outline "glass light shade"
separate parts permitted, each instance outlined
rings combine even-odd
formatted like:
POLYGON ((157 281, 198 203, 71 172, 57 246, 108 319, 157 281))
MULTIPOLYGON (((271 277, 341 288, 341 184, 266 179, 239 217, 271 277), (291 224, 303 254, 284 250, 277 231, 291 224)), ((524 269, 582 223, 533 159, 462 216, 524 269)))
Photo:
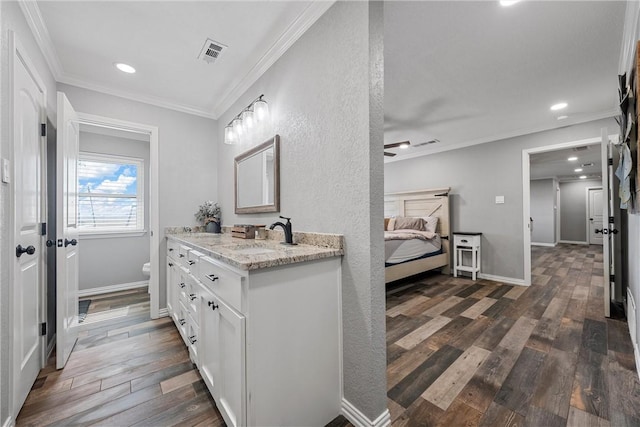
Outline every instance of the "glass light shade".
POLYGON ((236 140, 236 136, 231 125, 227 125, 225 128, 224 141, 225 144, 233 144, 236 140))
POLYGON ((233 131, 237 138, 241 137, 243 133, 243 124, 241 118, 237 118, 232 121, 233 131))
POLYGON ((254 109, 254 115, 256 120, 258 121, 262 121, 269 117, 269 108, 267 102, 261 99, 260 99, 255 102, 253 107, 254 109))
POLYGON ((245 132, 249 132, 254 126, 254 112, 250 110, 244 110, 242 114, 242 120, 245 132))

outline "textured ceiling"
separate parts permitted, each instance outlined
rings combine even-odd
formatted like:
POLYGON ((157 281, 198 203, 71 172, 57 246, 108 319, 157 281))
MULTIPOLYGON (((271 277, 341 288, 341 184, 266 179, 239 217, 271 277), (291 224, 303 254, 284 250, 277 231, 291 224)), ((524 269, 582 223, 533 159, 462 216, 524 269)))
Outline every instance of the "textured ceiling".
POLYGON ((385 10, 385 144, 409 139, 413 145, 435 138, 441 140, 438 144, 396 151, 399 156, 384 161, 392 161, 544 130, 614 115, 616 111, 618 67, 626 2, 612 1, 522 1, 510 7, 501 7, 498 1, 434 1, 430 2, 386 2, 385 10), (568 102, 568 108, 559 113, 550 112, 549 107, 559 101, 568 102), (564 113, 570 117, 560 122, 555 118, 564 113))

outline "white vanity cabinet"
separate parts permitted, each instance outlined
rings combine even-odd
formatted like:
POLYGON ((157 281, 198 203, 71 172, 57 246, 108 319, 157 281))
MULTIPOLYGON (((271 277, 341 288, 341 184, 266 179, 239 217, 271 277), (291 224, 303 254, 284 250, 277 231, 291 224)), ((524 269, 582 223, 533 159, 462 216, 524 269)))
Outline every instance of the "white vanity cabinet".
MULTIPOLYGON (((199 304, 195 310, 184 307, 189 311, 198 313, 197 326, 196 363, 205 382, 228 426, 303 425, 325 425, 340 414, 342 377, 341 368, 341 260, 339 256, 250 270, 243 270, 207 255, 198 257, 197 269, 188 273, 195 286, 199 304)), ((188 251, 184 258, 189 259, 188 251)))

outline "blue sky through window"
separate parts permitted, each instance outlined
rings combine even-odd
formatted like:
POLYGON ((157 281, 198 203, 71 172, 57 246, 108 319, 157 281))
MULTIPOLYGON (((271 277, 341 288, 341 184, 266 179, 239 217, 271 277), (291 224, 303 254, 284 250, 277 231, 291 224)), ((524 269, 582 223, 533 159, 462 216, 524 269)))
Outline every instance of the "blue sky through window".
POLYGON ((117 164, 84 160, 80 160, 78 169, 79 193, 86 193, 113 194, 122 194, 135 195, 137 191, 137 166, 132 164, 117 164))

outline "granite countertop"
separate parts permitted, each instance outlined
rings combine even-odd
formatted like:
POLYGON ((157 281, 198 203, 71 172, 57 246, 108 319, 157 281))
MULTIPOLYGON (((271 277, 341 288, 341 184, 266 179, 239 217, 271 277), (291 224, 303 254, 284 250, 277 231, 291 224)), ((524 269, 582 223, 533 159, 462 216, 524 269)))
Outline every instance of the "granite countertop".
POLYGON ((283 239, 283 233, 269 230, 268 238, 264 240, 235 238, 226 233, 218 234, 198 232, 184 232, 178 228, 165 229, 167 238, 172 239, 192 247, 210 257, 221 261, 242 270, 253 270, 297 263, 344 255, 343 244, 343 236, 334 234, 294 232, 294 241, 297 245, 284 245, 280 243, 283 239), (257 250, 258 253, 250 253, 257 250), (265 250, 262 254, 258 252, 265 250))

